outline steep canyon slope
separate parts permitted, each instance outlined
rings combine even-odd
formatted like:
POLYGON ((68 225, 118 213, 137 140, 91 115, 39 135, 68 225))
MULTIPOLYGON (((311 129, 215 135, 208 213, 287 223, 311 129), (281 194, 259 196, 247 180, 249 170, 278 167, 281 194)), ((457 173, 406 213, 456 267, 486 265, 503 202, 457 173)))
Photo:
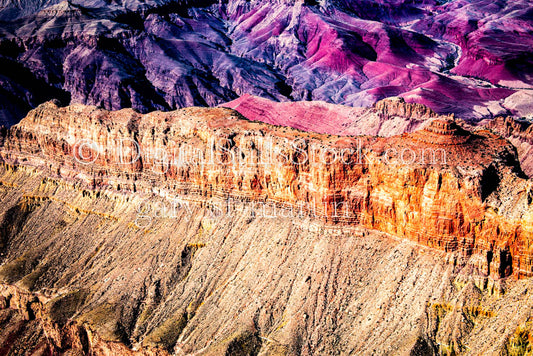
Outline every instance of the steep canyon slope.
POLYGON ((514 353, 529 345, 531 314, 533 212, 531 183, 521 171, 516 150, 508 141, 485 129, 465 130, 449 117, 432 117, 421 130, 391 137, 341 136, 312 133, 249 121, 233 110, 224 108, 193 108, 142 115, 130 109, 113 112, 79 104, 63 108, 50 101, 33 110, 22 122, 3 133, 0 197, 1 266, 0 317, 3 351, 24 349, 105 353, 244 355, 388 354, 421 355, 444 353, 485 354, 514 353))

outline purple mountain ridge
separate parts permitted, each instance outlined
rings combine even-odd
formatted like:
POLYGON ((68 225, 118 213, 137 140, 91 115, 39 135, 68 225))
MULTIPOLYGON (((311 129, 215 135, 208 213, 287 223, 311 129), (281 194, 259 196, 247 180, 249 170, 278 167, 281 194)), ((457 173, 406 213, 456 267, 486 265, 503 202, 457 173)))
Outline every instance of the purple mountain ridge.
POLYGON ((276 101, 319 101, 356 107, 367 107, 386 97, 401 96, 407 101, 424 104, 439 113, 452 113, 472 121, 503 115, 527 116, 532 114, 530 103, 533 91, 533 9, 528 1, 457 0, 448 2, 428 0, 369 1, 363 0, 248 1, 244 0, 212 1, 142 1, 136 0, 114 1, 92 0, 63 1, 49 0, 0 0, 0 123, 8 126, 17 122, 31 108, 54 97, 65 104, 74 103, 90 104, 113 110, 128 107, 144 112, 191 106, 216 106, 248 94, 276 101))

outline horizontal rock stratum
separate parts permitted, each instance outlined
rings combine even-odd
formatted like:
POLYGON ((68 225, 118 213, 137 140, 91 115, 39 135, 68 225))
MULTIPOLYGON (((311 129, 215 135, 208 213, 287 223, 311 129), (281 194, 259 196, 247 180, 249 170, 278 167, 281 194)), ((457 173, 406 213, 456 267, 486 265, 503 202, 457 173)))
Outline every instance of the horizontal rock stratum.
MULTIPOLYGON (((158 112, 142 115, 130 110, 112 112, 80 105, 62 108, 49 101, 31 112, 20 124, 2 132, 0 178, 0 354, 27 353, 117 355, 366 355, 517 354, 531 335, 533 281, 530 277, 531 185, 522 175, 514 146, 497 135, 479 128, 469 131, 449 117, 429 115, 418 131, 393 137, 345 136, 311 133, 247 120, 232 109, 189 108, 167 113, 158 112)), ((385 114, 426 112, 418 107, 408 111, 396 102, 378 107, 385 114)))
POLYGON ((135 192, 155 192, 162 196, 185 195, 261 203, 262 212, 304 215, 331 223, 357 225, 381 231, 448 252, 459 251, 467 256, 480 255, 478 271, 495 278, 532 276, 533 272, 531 242, 533 235, 532 187, 521 171, 515 148, 507 141, 487 130, 465 131, 449 117, 431 119, 422 130, 387 138, 365 136, 345 137, 301 132, 293 129, 249 121, 233 110, 221 108, 189 108, 167 113, 158 112, 142 115, 128 109, 115 112, 79 105, 61 108, 50 102, 36 108, 19 124, 8 131, 2 151, 3 160, 10 165, 28 165, 48 169, 53 176, 81 182, 88 188, 135 192))

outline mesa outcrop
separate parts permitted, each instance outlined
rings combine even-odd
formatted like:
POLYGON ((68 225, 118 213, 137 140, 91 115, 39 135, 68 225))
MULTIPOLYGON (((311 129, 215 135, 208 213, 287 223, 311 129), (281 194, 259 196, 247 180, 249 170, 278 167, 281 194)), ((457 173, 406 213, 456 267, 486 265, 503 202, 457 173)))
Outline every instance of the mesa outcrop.
POLYGON ((137 192, 156 192, 164 196, 187 195, 263 203, 274 209, 288 210, 333 223, 359 225, 393 234, 429 246, 448 251, 460 251, 466 255, 478 254, 484 257, 478 269, 495 278, 532 276, 533 268, 530 246, 532 235, 531 185, 520 169, 515 148, 509 142, 486 130, 465 131, 450 118, 437 118, 416 132, 388 138, 363 136, 345 137, 308 133, 246 120, 234 111, 222 108, 214 109, 189 108, 169 113, 157 112, 141 115, 131 110, 112 112, 78 105, 61 108, 50 102, 32 111, 23 121, 8 132, 2 153, 5 163, 44 167, 55 176, 84 183, 87 188, 137 192))

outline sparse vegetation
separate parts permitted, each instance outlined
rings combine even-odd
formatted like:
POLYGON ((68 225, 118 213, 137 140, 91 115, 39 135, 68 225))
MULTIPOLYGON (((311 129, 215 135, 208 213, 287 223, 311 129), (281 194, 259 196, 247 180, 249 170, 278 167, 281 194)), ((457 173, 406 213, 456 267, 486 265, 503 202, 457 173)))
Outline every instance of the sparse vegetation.
POLYGON ((533 355, 533 335, 531 331, 531 323, 528 322, 524 325, 519 326, 514 333, 509 339, 507 345, 507 351, 509 356, 529 356, 533 355))
POLYGON ((250 356, 257 355, 261 347, 261 339, 257 335, 250 332, 245 332, 240 334, 234 338, 229 342, 228 347, 225 354, 227 356, 250 356))
POLYGON ((188 242, 187 247, 191 248, 195 248, 198 249, 206 246, 206 244, 204 243, 189 243, 188 242))
POLYGON ((29 290, 33 290, 36 283, 39 278, 45 273, 46 269, 44 266, 38 266, 35 270, 23 277, 18 283, 22 288, 29 290))
POLYGON ((30 255, 27 253, 11 261, 0 267, 0 282, 12 284, 20 280, 28 274, 32 272, 33 269, 37 263, 34 258, 30 258, 30 255))
POLYGON ((65 324, 81 307, 86 299, 88 295, 88 291, 83 289, 78 290, 70 292, 66 294, 60 296, 50 301, 47 305, 48 313, 53 321, 60 324, 65 324))
POLYGON ((185 327, 187 323, 187 313, 180 311, 167 319, 159 326, 152 331, 147 337, 144 342, 145 344, 150 345, 159 345, 171 352, 173 348, 176 343, 179 336, 185 327))
POLYGON ((473 321, 474 321, 479 318, 485 317, 490 318, 495 316, 495 314, 493 311, 485 309, 481 306, 464 306, 462 310, 464 314, 468 317, 473 321))
MULTIPOLYGON (((490 318, 495 316, 495 312, 484 308, 480 305, 475 305, 461 306, 448 303, 428 303, 428 307, 436 321, 435 330, 438 331, 441 327, 441 326, 448 313, 462 313, 464 318, 468 320, 467 324, 472 325, 476 324, 482 318, 490 318)), ((465 346, 462 344, 460 339, 453 338, 444 340, 445 342, 440 341, 439 346, 439 351, 440 355, 451 356, 462 354, 465 350, 465 346)))
POLYGON ((81 322, 86 322, 91 325, 95 326, 102 338, 109 341, 122 341, 124 337, 118 322, 117 312, 120 311, 116 304, 108 303, 103 303, 86 313, 85 313, 76 319, 81 322))

